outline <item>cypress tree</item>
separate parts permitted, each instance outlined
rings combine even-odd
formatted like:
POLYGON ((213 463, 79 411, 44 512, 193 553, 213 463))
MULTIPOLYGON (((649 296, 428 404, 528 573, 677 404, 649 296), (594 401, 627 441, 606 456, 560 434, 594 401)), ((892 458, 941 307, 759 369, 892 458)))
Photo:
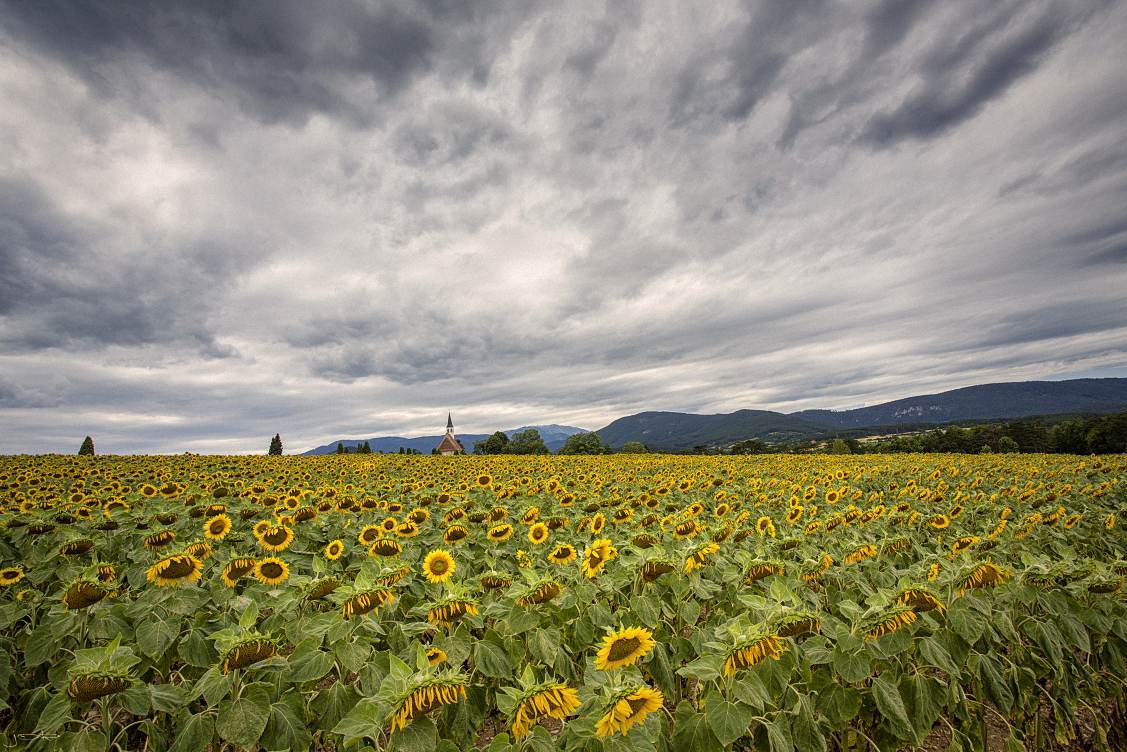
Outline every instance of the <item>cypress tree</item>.
POLYGON ((363 453, 367 454, 371 454, 371 450, 370 446, 369 441, 366 440, 363 445, 363 453))
POLYGON ((94 456, 95 452, 92 440, 90 436, 87 436, 83 441, 78 452, 79 456, 87 455, 94 456))
POLYGON ((276 434, 271 440, 268 452, 268 455, 274 456, 278 456, 282 455, 283 449, 282 442, 280 438, 280 434, 276 434))

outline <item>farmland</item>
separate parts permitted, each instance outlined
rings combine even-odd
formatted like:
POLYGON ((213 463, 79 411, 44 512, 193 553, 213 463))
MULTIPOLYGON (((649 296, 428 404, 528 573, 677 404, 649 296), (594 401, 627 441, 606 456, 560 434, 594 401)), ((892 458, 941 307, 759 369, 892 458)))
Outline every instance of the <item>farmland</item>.
POLYGON ((1077 712, 1094 720, 1098 745, 1121 720, 1121 690, 1127 679, 1127 609, 1121 587, 1127 574, 1127 463, 1122 456, 930 455, 715 457, 417 457, 397 455, 294 457, 0 457, 0 746, 36 750, 360 749, 467 750, 481 739, 492 750, 719 750, 751 746, 762 752, 894 749, 919 745, 938 723, 955 751, 983 749, 988 719, 1006 730, 1006 752, 1065 744, 1077 736, 1077 712))

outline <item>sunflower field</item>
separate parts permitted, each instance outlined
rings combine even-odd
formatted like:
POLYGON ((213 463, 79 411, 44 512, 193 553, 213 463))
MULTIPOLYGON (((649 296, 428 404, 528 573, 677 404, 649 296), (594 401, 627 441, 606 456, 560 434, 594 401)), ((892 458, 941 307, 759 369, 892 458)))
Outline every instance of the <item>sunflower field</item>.
POLYGON ((579 750, 816 752, 915 747, 940 729, 952 752, 986 749, 988 727, 1003 730, 1004 751, 1039 750, 1077 738, 1079 716, 1092 720, 1094 747, 1108 747, 1107 731, 1127 725, 1122 691, 1127 678, 1127 482, 1127 459, 1039 455, 933 455, 696 457, 645 455, 585 457, 447 457, 384 455, 301 457, 0 457, 0 748, 36 750, 404 750, 579 750))

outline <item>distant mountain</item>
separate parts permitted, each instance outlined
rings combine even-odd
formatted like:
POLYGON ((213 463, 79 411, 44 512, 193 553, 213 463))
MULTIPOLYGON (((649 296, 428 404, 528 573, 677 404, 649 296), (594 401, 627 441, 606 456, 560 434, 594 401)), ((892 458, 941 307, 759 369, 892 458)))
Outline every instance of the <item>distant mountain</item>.
POLYGON ((621 418, 595 432, 613 448, 620 448, 628 441, 639 441, 653 450, 667 450, 688 449, 698 445, 727 446, 742 440, 754 438, 774 443, 793 442, 811 439, 833 430, 834 426, 776 412, 756 410, 742 410, 727 414, 702 415, 668 412, 645 412, 621 418))
POLYGON ((928 395, 916 396, 867 407, 843 411, 809 410, 793 413, 789 416, 845 428, 872 426, 887 426, 924 422, 943 422, 951 420, 1017 418, 1033 415, 1064 413, 1109 413, 1127 410, 1127 378, 1061 380, 984 384, 928 395))
MULTIPOLYGON (((439 444, 443 435, 410 438, 400 437, 376 437, 367 439, 372 452, 397 453, 400 447, 415 449, 428 455, 439 444)), ((515 433, 532 428, 537 429, 550 450, 555 451, 563 444, 567 437, 575 433, 584 433, 585 429, 561 425, 552 424, 539 426, 525 426, 504 432, 511 437, 515 433)), ((338 442, 355 451, 355 447, 363 445, 366 439, 339 439, 301 454, 316 455, 335 453, 338 442)), ((473 451, 473 441, 487 438, 490 434, 463 434, 455 433, 455 436, 469 454, 473 451)))

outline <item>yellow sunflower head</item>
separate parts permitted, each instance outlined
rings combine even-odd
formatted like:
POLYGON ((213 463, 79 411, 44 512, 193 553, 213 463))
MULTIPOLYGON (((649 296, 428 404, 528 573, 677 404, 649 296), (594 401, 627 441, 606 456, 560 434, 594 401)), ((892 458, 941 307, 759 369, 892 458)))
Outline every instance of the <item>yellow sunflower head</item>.
POLYGON ((289 568, 285 562, 275 557, 269 557, 257 563, 254 572, 255 577, 262 583, 271 585, 280 583, 287 579, 289 574, 289 568))
POLYGON ((437 549, 428 553, 423 564, 423 571, 429 581, 433 583, 442 583, 448 580, 456 570, 455 562, 449 552, 441 549, 437 549))
POLYGON ((603 639, 603 644, 596 657, 596 666, 598 670, 608 671, 632 664, 652 650, 655 644, 652 633, 647 629, 639 627, 629 627, 613 632, 603 639))
POLYGON ((232 524, 230 519, 227 515, 223 514, 208 519, 204 529, 205 537, 212 540, 221 540, 227 535, 231 528, 232 524))
POLYGON ((547 525, 538 522, 531 526, 528 533, 528 540, 533 544, 538 545, 544 542, 548 536, 548 529, 547 525))
POLYGON ((326 547, 324 551, 324 554, 327 559, 334 561, 340 558, 343 552, 343 544, 341 540, 337 539, 330 542, 326 547))

